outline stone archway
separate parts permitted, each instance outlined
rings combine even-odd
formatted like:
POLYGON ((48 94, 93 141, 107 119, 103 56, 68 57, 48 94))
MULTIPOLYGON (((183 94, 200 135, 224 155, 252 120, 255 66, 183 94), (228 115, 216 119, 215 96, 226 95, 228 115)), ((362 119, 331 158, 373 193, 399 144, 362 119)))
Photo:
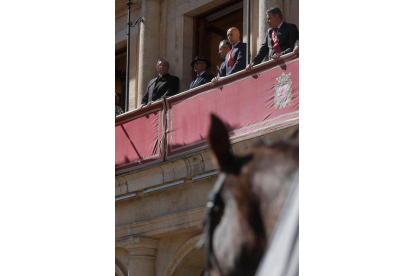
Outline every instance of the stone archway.
POLYGON ((115 264, 115 275, 118 276, 125 276, 121 269, 115 264))
POLYGON ((196 248, 196 245, 201 237, 201 233, 187 240, 177 251, 170 262, 162 275, 165 276, 176 276, 180 275, 197 276, 201 275, 204 269, 204 247, 200 248, 196 248))

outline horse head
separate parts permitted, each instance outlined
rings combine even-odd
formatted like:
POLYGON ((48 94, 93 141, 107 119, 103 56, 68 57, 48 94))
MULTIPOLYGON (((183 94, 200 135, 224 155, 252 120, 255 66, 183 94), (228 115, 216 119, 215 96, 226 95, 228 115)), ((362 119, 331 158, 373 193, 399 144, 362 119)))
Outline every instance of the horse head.
POLYGON ((256 270, 265 251, 274 226, 287 194, 293 178, 298 174, 298 130, 290 137, 271 146, 259 145, 240 154, 236 155, 232 153, 227 129, 223 122, 215 115, 211 115, 211 124, 208 138, 210 147, 216 160, 221 173, 207 201, 203 237, 199 244, 205 243, 206 257, 206 264, 205 275, 254 275, 256 270))

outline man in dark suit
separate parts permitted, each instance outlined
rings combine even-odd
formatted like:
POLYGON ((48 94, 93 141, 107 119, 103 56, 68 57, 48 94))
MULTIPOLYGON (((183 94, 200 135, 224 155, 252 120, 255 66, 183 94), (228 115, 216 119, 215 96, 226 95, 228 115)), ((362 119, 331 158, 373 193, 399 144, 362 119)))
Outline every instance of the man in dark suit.
POLYGON ((220 58, 224 60, 221 65, 218 72, 217 76, 212 79, 212 85, 216 83, 218 81, 219 77, 223 77, 226 76, 226 57, 228 53, 232 48, 232 47, 231 43, 227 40, 224 40, 220 42, 219 47, 219 52, 220 58))
POLYGON ((197 87, 210 82, 213 78, 215 76, 205 71, 206 69, 210 68, 211 64, 205 57, 201 56, 196 56, 195 60, 191 63, 191 65, 196 73, 197 73, 197 77, 190 85, 190 89, 197 87))
POLYGON ((222 77, 226 76, 226 57, 228 53, 232 48, 232 44, 227 40, 224 40, 220 42, 219 47, 219 52, 220 58, 224 60, 221 65, 217 77, 222 77))
MULTIPOLYGON (((226 61, 225 59, 226 67, 225 76, 235 73, 244 69, 246 65, 246 43, 240 42, 240 31, 235 27, 231 27, 227 32, 227 37, 232 46, 232 48, 226 56, 226 61)), ((220 73, 221 77, 223 75, 220 73)))
POLYGON ((299 40, 299 33, 296 25, 285 22, 280 9, 275 7, 267 10, 267 22, 270 28, 267 31, 265 39, 252 63, 246 66, 246 70, 250 70, 254 64, 255 65, 260 64, 267 55, 269 56, 269 59, 277 60, 283 55, 293 51, 295 47, 295 43, 299 40))
POLYGON ((156 67, 158 73, 158 77, 151 80, 148 85, 146 93, 141 103, 142 106, 157 100, 161 98, 172 96, 178 93, 179 85, 179 81, 178 77, 170 75, 168 72, 170 68, 168 60, 162 58, 158 60, 156 67))

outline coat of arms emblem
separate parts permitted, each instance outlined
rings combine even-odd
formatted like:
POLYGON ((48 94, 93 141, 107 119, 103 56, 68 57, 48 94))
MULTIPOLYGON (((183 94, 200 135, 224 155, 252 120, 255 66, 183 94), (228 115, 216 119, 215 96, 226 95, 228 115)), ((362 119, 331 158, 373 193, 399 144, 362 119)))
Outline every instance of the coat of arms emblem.
POLYGON ((291 73, 285 74, 285 72, 282 72, 281 76, 277 77, 276 76, 277 83, 274 88, 275 88, 274 104, 276 109, 279 108, 281 109, 286 107, 286 106, 290 104, 291 100, 292 93, 292 89, 291 87, 292 81, 290 78, 291 73))

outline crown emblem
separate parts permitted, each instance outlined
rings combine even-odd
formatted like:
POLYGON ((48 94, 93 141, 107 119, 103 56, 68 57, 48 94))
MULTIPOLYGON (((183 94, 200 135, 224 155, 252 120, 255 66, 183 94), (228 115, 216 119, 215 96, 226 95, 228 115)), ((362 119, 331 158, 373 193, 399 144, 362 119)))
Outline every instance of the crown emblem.
POLYGON ((285 72, 282 72, 282 75, 278 77, 276 77, 276 79, 278 82, 279 83, 285 82, 288 81, 291 74, 291 72, 288 73, 290 74, 285 74, 285 72))
POLYGON ((292 81, 290 78, 291 73, 290 71, 287 75, 285 72, 282 72, 281 76, 277 77, 276 78, 277 83, 274 88, 275 88, 274 103, 275 109, 280 108, 280 109, 284 108, 288 105, 290 105, 292 92, 292 88, 291 87, 292 81))

